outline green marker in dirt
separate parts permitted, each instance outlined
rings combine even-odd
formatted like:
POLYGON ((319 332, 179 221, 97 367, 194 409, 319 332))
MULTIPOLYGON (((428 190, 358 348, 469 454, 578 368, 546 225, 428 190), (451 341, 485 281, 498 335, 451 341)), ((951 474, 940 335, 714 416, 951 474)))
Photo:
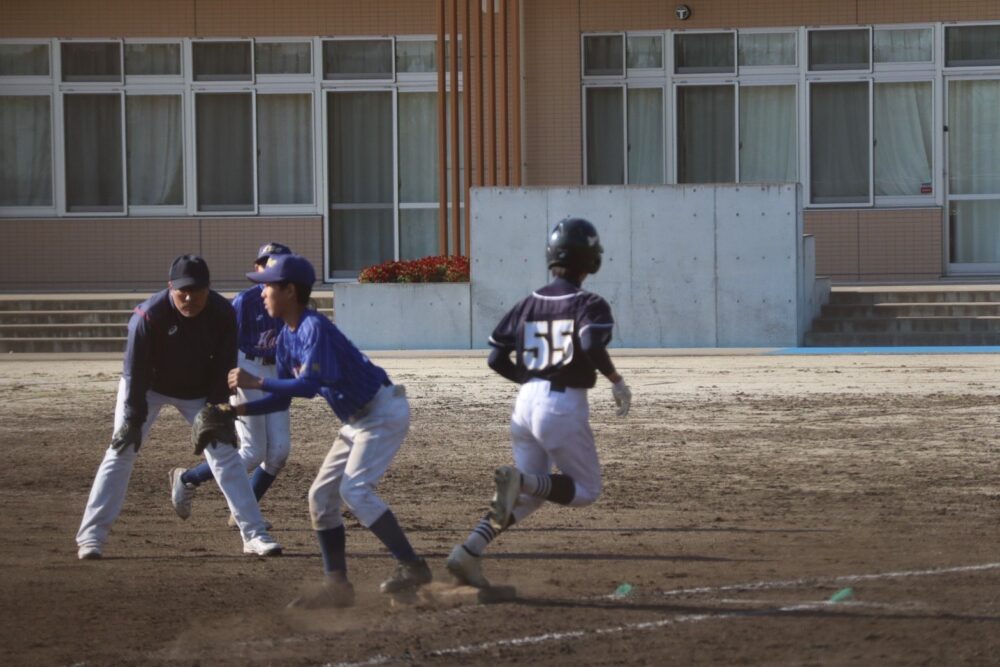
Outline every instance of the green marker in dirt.
POLYGON ((633 589, 632 585, 628 583, 623 583, 619 585, 612 595, 615 599, 622 599, 630 595, 633 589))
POLYGON ((840 590, 833 594, 828 600, 828 602, 833 603, 837 603, 845 601, 850 599, 853 595, 853 589, 849 587, 840 590))

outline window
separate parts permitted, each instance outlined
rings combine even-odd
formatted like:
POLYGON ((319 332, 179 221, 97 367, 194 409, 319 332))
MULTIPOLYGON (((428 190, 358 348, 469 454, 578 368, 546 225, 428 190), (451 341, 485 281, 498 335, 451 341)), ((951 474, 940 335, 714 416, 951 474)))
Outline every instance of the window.
POLYGON ((127 77, 138 76, 181 76, 181 62, 180 43, 127 43, 125 47, 125 69, 127 77))
POLYGON ((740 85, 739 90, 739 181, 744 182, 794 182, 798 180, 796 90, 795 85, 760 85, 746 86, 740 85))
POLYGON ((257 97, 257 136, 259 199, 261 205, 314 204, 313 141, 312 95, 308 93, 283 94, 259 93, 257 97))
POLYGON ((795 67, 797 63, 796 54, 796 34, 791 32, 775 33, 745 33, 741 32, 738 36, 738 59, 740 67, 774 67, 778 66, 795 67))
POLYGON ((409 74, 432 73, 436 72, 436 40, 397 40, 395 56, 396 62, 396 72, 400 74, 409 74))
POLYGON ((438 254, 438 229, 439 211, 437 205, 439 195, 437 137, 437 95, 432 92, 401 92, 398 97, 399 199, 399 255, 401 259, 412 259, 438 254))
POLYGON ((870 33, 868 28, 860 29, 820 30, 810 30, 808 37, 809 59, 809 71, 848 70, 868 70, 870 66, 870 33))
POLYGON ((931 28, 909 28, 907 29, 878 29, 874 31, 874 59, 876 63, 933 63, 933 33, 931 28))
POLYGON ((228 93, 197 93, 195 99, 196 160, 198 207, 200 211, 254 211, 254 199, 253 94, 248 92, 228 93))
POLYGON ((874 171, 876 196, 916 196, 932 194, 933 188, 932 182, 933 146, 932 140, 933 108, 932 83, 927 82, 876 82, 874 88, 874 171))
POLYGON ((324 79, 352 80, 363 79, 393 79, 393 41, 388 39, 372 39, 370 40, 332 40, 323 42, 324 79))
POLYGON ((663 151, 663 119, 664 115, 663 88, 627 88, 627 126, 628 184, 661 184, 665 182, 663 151))
POLYGON ((589 76, 619 76, 624 74, 623 35, 593 35, 584 37, 584 75, 589 76))
POLYGON ((52 188, 51 133, 51 99, 48 95, 27 96, 17 95, 13 96, 0 96, 0 207, 16 207, 49 206, 53 205, 52 188))
POLYGON ((680 33, 674 35, 675 72, 679 74, 714 73, 735 73, 735 33, 680 33))
POLYGON ((815 82, 810 85, 810 113, 809 122, 811 146, 810 165, 810 184, 813 203, 842 204, 869 203, 871 199, 870 177, 870 148, 871 144, 869 86, 869 81, 851 82, 815 82))
POLYGON ((182 107, 180 95, 128 95, 126 99, 126 122, 128 189, 128 205, 133 206, 153 206, 184 205, 182 107))
POLYGON ((736 182, 735 163, 735 85, 709 85, 705 86, 678 86, 677 91, 677 183, 736 182))
POLYGON ((124 212, 122 133, 122 96, 117 93, 107 94, 68 94, 64 96, 65 167, 66 209, 71 212, 124 212))
POLYGON ((28 76, 39 77, 48 77, 50 73, 49 62, 49 44, 29 43, 7 43, 0 45, 0 77, 24 77, 28 76))
POLYGON ((945 26, 945 66, 950 67, 969 67, 1000 66, 1000 25, 988 25, 984 26, 945 26))
POLYGON ((663 70, 663 37, 659 35, 648 36, 644 35, 628 35, 626 42, 626 60, 627 68, 631 70, 663 70))
POLYGON ((256 75, 307 75, 312 73, 312 57, 311 42, 262 42, 258 41, 254 48, 256 75))
POLYGON ((586 181, 588 185, 621 184, 625 183, 625 164, 623 87, 589 87, 585 89, 586 101, 586 181))
POLYGON ((60 46, 61 54, 62 82, 122 82, 122 59, 121 44, 117 42, 63 42, 60 46))
POLYGON ((192 42, 193 72, 195 81, 252 81, 253 77, 252 70, 251 43, 246 41, 210 42, 199 42, 192 42))

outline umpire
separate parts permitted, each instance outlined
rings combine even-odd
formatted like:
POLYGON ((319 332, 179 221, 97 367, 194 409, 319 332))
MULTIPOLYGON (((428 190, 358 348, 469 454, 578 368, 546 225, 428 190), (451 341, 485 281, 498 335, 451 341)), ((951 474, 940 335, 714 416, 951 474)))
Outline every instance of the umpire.
MULTIPOLYGON (((129 324, 123 371, 118 390, 112 441, 98 469, 76 539, 79 559, 99 559, 110 528, 122 509, 131 472, 140 446, 164 405, 173 405, 190 423, 205 404, 229 403, 228 372, 237 361, 237 336, 235 311, 224 297, 210 289, 210 274, 205 260, 192 254, 178 257, 170 267, 168 288, 154 295, 134 309, 129 324)), ((205 449, 205 457, 239 527, 246 553, 268 556, 281 554, 281 546, 269 536, 244 467, 234 446, 212 444, 205 449)), ((190 503, 190 497, 177 500, 190 503)))

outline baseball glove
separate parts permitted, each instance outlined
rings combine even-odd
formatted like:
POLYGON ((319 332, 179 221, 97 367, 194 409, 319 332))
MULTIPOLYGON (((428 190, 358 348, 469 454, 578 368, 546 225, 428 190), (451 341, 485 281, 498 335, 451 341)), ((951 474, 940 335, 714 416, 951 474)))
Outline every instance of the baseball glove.
POLYGON ((230 404, 209 404, 202 408, 194 419, 192 427, 192 443, 195 455, 201 455, 206 447, 210 444, 222 443, 237 447, 239 442, 235 426, 238 416, 230 404))

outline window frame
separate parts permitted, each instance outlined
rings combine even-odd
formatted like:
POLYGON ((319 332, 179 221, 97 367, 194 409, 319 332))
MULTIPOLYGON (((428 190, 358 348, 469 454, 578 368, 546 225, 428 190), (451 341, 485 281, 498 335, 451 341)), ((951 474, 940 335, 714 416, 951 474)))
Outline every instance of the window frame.
POLYGON ((642 31, 627 31, 624 33, 624 39, 623 43, 624 47, 623 64, 624 75, 626 79, 632 78, 659 77, 663 77, 667 74, 668 60, 672 65, 672 58, 668 58, 668 38, 666 32, 661 30, 646 30, 642 31), (661 66, 658 68, 629 68, 627 59, 628 53, 628 39, 631 37, 659 37, 661 41, 661 66))
POLYGON ((39 218, 58 216, 58 208, 59 196, 57 175, 61 168, 61 160, 57 160, 58 130, 56 126, 56 109, 57 99, 61 97, 56 92, 51 85, 40 85, 36 83, 32 84, 5 86, 0 86, 0 97, 47 97, 49 101, 49 124, 50 140, 49 144, 51 203, 47 206, 0 206, 0 219, 7 218, 34 217, 39 218))
POLYGON ((738 59, 738 37, 736 29, 700 29, 681 29, 668 31, 669 35, 670 69, 667 74, 674 79, 705 78, 734 78, 739 76, 740 69, 738 59), (676 60, 676 46, 675 42, 678 36, 693 35, 699 34, 732 34, 733 48, 733 71, 701 72, 678 72, 676 60))
POLYGON ((800 28, 748 28, 736 30, 736 59, 737 75, 741 77, 746 76, 765 76, 798 75, 803 62, 799 36, 800 28), (795 43, 795 65, 750 65, 744 66, 739 63, 739 42, 742 35, 750 35, 753 34, 787 34, 792 35, 795 43))
POLYGON ((871 26, 871 36, 872 40, 871 51, 872 67, 875 74, 903 72, 914 72, 935 71, 937 61, 939 36, 934 24, 928 23, 910 23, 908 24, 875 24, 871 26), (904 30, 914 30, 917 29, 929 29, 931 34, 931 61, 877 63, 875 59, 875 33, 879 31, 904 30))
POLYGON ((74 88, 92 88, 99 89, 113 86, 124 87, 126 82, 124 54, 124 38, 88 38, 70 38, 54 40, 53 59, 50 63, 50 68, 54 83, 62 89, 69 87, 74 88), (62 69, 62 53, 64 45, 81 44, 89 44, 95 44, 118 43, 119 53, 120 81, 64 81, 62 69))
POLYGON ((195 216, 230 217, 248 217, 260 215, 259 211, 257 141, 257 120, 256 87, 252 85, 234 86, 228 83, 224 87, 193 85, 189 96, 188 107, 189 128, 188 132, 192 146, 191 165, 189 172, 192 190, 190 200, 194 209, 191 215, 195 216), (253 201, 251 209, 223 209, 209 210, 203 209, 198 192, 198 181, 197 96, 203 94, 246 94, 251 94, 251 148, 252 196, 253 201))
POLYGON ((1000 26, 1000 20, 993 21, 975 21, 971 22, 953 21, 942 22, 938 24, 940 32, 939 39, 936 40, 939 48, 936 53, 937 59, 937 65, 940 71, 947 74, 975 74, 979 73, 992 74, 1000 74, 1000 65, 968 66, 947 66, 947 29, 952 28, 958 28, 981 27, 1000 26))
POLYGON ((396 83, 395 43, 396 37, 387 35, 381 35, 367 36, 354 35, 350 36, 336 36, 320 37, 318 51, 320 69, 315 74, 322 84, 327 84, 343 86, 350 86, 359 85, 376 87, 380 85, 396 83), (325 70, 324 53, 324 45, 328 42, 336 42, 338 41, 353 42, 376 41, 389 41, 391 52, 390 62, 391 68, 391 76, 378 78, 327 78, 325 70))
POLYGON ((186 47, 184 39, 158 38, 146 38, 138 39, 126 38, 123 42, 122 51, 123 61, 122 65, 124 82, 126 86, 147 85, 155 86, 172 85, 183 85, 188 79, 188 70, 185 54, 186 47), (179 49, 179 59, 180 73, 176 75, 128 75, 125 69, 126 65, 125 51, 129 45, 144 45, 146 44, 176 44, 179 49))
POLYGON ((262 84, 255 87, 254 106, 254 127, 255 185, 258 214, 265 216, 275 216, 312 215, 316 213, 319 206, 320 181, 316 162, 319 155, 317 140, 320 135, 317 128, 318 121, 317 114, 316 90, 315 86, 298 83, 288 83, 286 84, 262 84), (311 157, 313 164, 312 202, 307 204, 302 203, 290 204, 265 204, 260 202, 259 183, 259 160, 258 137, 259 127, 257 119, 258 97, 278 94, 308 95, 310 100, 312 139, 312 148, 311 157))
POLYGON ((128 129, 127 122, 128 118, 127 105, 129 97, 144 96, 167 96, 180 97, 181 109, 180 119, 182 125, 181 129, 182 141, 181 153, 182 173, 182 204, 154 205, 128 205, 126 189, 126 205, 127 215, 131 217, 147 217, 186 216, 190 208, 191 192, 188 187, 187 178, 190 156, 186 139, 188 124, 186 117, 186 111, 189 95, 183 88, 166 86, 128 87, 124 92, 125 106, 123 110, 125 118, 124 130, 126 139, 125 150, 124 176, 127 189, 128 181, 128 147, 127 143, 128 129))
POLYGON ((736 166, 737 183, 756 183, 760 181, 747 181, 743 180, 741 169, 741 152, 743 137, 740 128, 742 101, 742 89, 747 88, 768 86, 775 87, 792 87, 795 97, 794 102, 796 142, 795 150, 796 160, 796 177, 802 176, 802 134, 803 128, 802 95, 798 77, 776 74, 769 76, 755 76, 745 79, 737 79, 736 104, 736 130, 735 134, 736 146, 736 166))
POLYGON ((316 76, 316 39, 311 37, 257 37, 252 40, 252 58, 254 77, 254 83, 267 85, 284 84, 309 84, 314 83, 316 76), (310 45, 310 74, 261 74, 256 71, 257 44, 280 44, 282 43, 305 43, 310 45))
POLYGON ((120 218, 128 216, 127 140, 125 101, 125 88, 123 84, 105 84, 109 88, 79 87, 64 84, 61 88, 59 98, 59 121, 57 129, 60 140, 60 168, 56 178, 60 193, 58 215, 66 217, 81 218, 120 218), (66 189, 67 182, 66 175, 67 163, 65 149, 65 97, 74 95, 118 95, 120 101, 121 161, 122 196, 122 211, 70 211, 66 189))
POLYGON ((606 81, 617 81, 628 76, 627 59, 627 33, 624 31, 600 31, 598 32, 581 32, 580 37, 580 68, 581 78, 587 81, 595 82, 606 81), (591 37, 607 37, 610 36, 616 36, 621 38, 622 74, 607 74, 595 75, 586 73, 586 52, 585 50, 586 38, 591 37))
POLYGON ((0 45, 45 45, 47 50, 49 74, 45 76, 37 75, 27 75, 23 76, 13 75, 0 75, 0 86, 4 87, 11 86, 34 85, 47 85, 51 86, 54 80, 55 58, 53 40, 47 39, 16 39, 0 39, 0 45))
POLYGON ((679 157, 678 122, 679 118, 678 107, 679 98, 678 89, 684 87, 696 87, 729 86, 733 87, 734 105, 734 144, 733 149, 734 163, 734 184, 740 183, 739 164, 739 121, 740 117, 739 100, 739 83, 737 77, 730 75, 728 79, 722 79, 686 81, 676 80, 672 82, 672 106, 673 116, 670 126, 670 136, 673 146, 671 153, 672 166, 671 170, 673 177, 671 184, 682 185, 701 185, 705 183, 686 182, 682 184, 679 180, 679 157))
POLYGON ((807 76, 829 76, 873 73, 874 59, 873 26, 869 23, 864 25, 836 26, 808 26, 804 28, 804 56, 802 60, 802 65, 807 76), (811 34, 822 32, 853 31, 866 30, 867 34, 868 64, 867 68, 837 69, 812 69, 809 48, 810 44, 809 39, 811 34))
POLYGON ((191 73, 185 79, 191 87, 202 86, 228 86, 232 87, 249 86, 254 86, 256 82, 254 44, 254 38, 232 37, 195 37, 185 40, 186 44, 187 66, 186 71, 191 73), (250 79, 198 79, 194 66, 194 46, 201 44, 215 44, 218 43, 248 43, 250 48, 250 79))

